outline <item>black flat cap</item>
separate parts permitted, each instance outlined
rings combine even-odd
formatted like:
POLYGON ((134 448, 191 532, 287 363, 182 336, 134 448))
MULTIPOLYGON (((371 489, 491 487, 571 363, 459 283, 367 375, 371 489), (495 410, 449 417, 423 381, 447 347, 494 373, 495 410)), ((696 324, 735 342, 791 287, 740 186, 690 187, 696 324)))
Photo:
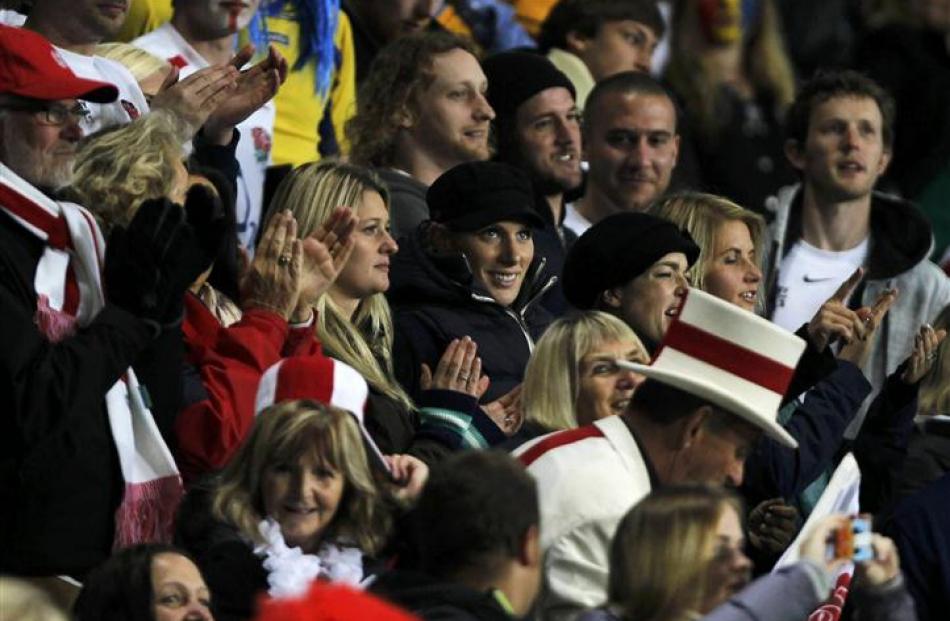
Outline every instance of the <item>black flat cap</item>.
POLYGON ((534 228, 542 228, 545 222, 533 208, 534 198, 531 182, 524 172, 506 164, 485 161, 464 163, 456 166, 442 174, 429 188, 426 195, 432 221, 442 224, 451 230, 462 232, 475 231, 494 223, 504 221, 518 221, 534 228))
POLYGON ((598 298, 605 290, 622 285, 635 278, 668 253, 681 252, 685 254, 689 265, 693 265, 699 254, 699 248, 686 233, 670 222, 649 214, 637 212, 624 212, 611 215, 589 228, 574 244, 567 255, 563 272, 563 289, 566 297, 571 304, 580 309, 590 309, 596 306, 598 298))

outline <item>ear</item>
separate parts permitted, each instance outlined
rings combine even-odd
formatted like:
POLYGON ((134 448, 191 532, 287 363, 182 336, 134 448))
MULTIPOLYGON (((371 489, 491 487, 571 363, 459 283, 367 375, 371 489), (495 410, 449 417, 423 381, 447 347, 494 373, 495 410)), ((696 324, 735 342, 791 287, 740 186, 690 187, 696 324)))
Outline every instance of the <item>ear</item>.
POLYGON ((398 111, 394 112, 394 115, 397 126, 401 129, 412 129, 416 122, 415 115, 409 110, 408 105, 401 107, 398 111))
POLYGON ((713 413, 713 408, 709 405, 702 405, 689 415, 683 419, 677 440, 678 444, 677 449, 687 449, 697 444, 700 440, 704 432, 704 427, 707 420, 713 413))
POLYGON ((565 41, 568 51, 578 55, 582 54, 587 50, 591 43, 591 39, 574 30, 570 30, 565 36, 565 41))
POLYGON ((540 537, 539 526, 536 524, 529 527, 526 531, 521 542, 518 559, 518 562, 525 567, 540 567, 541 561, 540 537))
POLYGON ((604 291, 601 295, 601 299, 605 306, 610 309, 620 309, 622 302, 622 295, 620 289, 615 287, 604 291))
POLYGON ((796 170, 804 170, 804 158, 798 142, 793 139, 787 139, 784 144, 784 151, 787 159, 796 170))
POLYGON ((884 174, 888 167, 892 158, 892 151, 890 148, 886 148, 882 153, 882 157, 878 166, 878 170, 877 172, 879 176, 884 174))

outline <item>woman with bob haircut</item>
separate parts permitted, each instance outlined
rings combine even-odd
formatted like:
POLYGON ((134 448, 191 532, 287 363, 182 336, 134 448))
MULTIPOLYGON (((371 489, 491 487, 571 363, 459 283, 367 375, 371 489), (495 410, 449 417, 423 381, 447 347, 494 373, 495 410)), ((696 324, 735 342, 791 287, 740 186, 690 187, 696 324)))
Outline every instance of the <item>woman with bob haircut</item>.
MULTIPOLYGON (((824 518, 813 527, 799 547, 801 561, 781 568, 749 585, 752 563, 745 555, 741 503, 726 488, 696 485, 659 488, 634 506, 620 521, 611 546, 607 605, 583 615, 580 621, 663 621, 761 619, 788 621, 806 618, 829 596, 838 570, 852 559, 836 558, 827 551, 837 529, 851 527, 851 518, 840 514, 824 518)), ((896 547, 891 540, 875 533, 870 539, 875 558, 857 563, 852 590, 859 605, 864 604, 861 619, 913 619, 913 602, 902 581, 896 547)))
POLYGON ((618 359, 647 364, 649 356, 639 338, 627 324, 616 317, 600 311, 582 311, 554 321, 538 341, 527 365, 521 394, 525 423, 517 438, 526 440, 548 432, 582 426, 608 416, 623 413, 634 391, 644 378, 635 373, 618 367, 614 362, 618 359))
POLYGON ((350 206, 357 220, 352 236, 354 249, 326 293, 308 301, 316 310, 316 332, 325 353, 355 368, 369 384, 370 398, 366 419, 368 429, 385 454, 409 452, 429 461, 464 443, 483 448, 504 439, 504 435, 477 404, 476 396, 484 391, 475 345, 471 340, 458 339, 446 348, 439 363, 427 379, 425 388, 441 389, 423 391, 417 405, 393 376, 393 319, 384 293, 390 288, 390 262, 398 247, 390 232, 389 192, 376 174, 368 169, 334 160, 325 160, 300 166, 287 175, 278 188, 270 208, 276 213, 286 209, 296 218, 300 237, 305 238, 330 220, 337 206, 350 206), (430 406, 441 412, 458 412, 466 422, 460 426, 445 423, 442 416, 427 416, 430 406))
POLYGON ((78 621, 175 621, 187 619, 191 621, 213 621, 211 598, 209 590, 194 560, 182 549, 167 544, 139 544, 116 552, 88 575, 73 608, 74 618, 78 621))
POLYGON ((364 556, 371 558, 381 550, 392 527, 389 507, 371 469, 356 418, 347 411, 307 399, 278 403, 260 412, 247 439, 229 464, 216 476, 190 492, 180 512, 176 539, 193 553, 209 582, 220 619, 249 619, 258 593, 266 591, 273 596, 302 593, 314 578, 358 586, 371 572, 364 565, 364 556))

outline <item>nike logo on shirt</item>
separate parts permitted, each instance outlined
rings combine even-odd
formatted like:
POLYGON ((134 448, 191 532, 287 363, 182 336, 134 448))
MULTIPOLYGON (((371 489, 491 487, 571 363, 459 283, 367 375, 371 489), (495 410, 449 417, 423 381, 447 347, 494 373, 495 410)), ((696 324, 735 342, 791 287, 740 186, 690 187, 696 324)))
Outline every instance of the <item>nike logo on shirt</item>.
POLYGON ((810 277, 807 274, 803 276, 804 282, 809 283, 814 283, 828 281, 833 279, 833 277, 816 278, 810 277))

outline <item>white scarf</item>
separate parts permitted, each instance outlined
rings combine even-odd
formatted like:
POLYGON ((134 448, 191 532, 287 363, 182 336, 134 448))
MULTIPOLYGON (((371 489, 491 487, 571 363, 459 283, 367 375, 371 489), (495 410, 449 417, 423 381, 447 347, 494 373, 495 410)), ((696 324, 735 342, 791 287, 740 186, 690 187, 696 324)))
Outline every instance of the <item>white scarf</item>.
MULTIPOLYGON (((70 203, 53 201, 0 163, 0 207, 28 232, 47 243, 36 269, 34 288, 37 298, 35 321, 40 332, 51 342, 56 343, 74 334, 77 328, 88 325, 103 307, 105 302, 101 280, 105 248, 104 239, 92 215, 80 206, 70 203)), ((143 542, 170 541, 175 512, 182 496, 182 484, 176 465, 141 395, 141 387, 130 367, 104 396, 111 430, 125 484, 123 499, 115 514, 116 529, 114 543, 116 548, 143 542)))
POLYGON ((317 579, 323 579, 357 588, 361 587, 363 580, 362 552, 359 548, 324 542, 316 554, 305 554, 300 547, 288 547, 284 539, 278 523, 270 517, 259 522, 259 531, 265 542, 254 547, 255 555, 264 558, 263 565, 268 574, 268 594, 275 598, 299 597, 305 594, 311 583, 317 579))

